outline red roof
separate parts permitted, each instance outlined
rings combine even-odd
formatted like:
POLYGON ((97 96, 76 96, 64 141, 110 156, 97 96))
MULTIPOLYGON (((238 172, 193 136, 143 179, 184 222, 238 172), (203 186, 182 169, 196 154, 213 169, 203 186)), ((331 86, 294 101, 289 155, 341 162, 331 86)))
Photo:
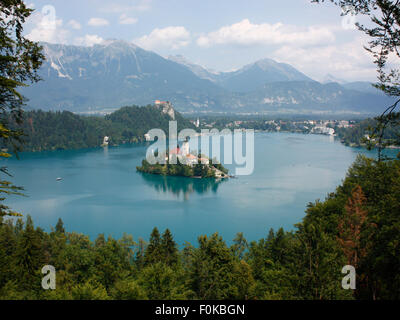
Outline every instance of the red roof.
POLYGON ((178 148, 180 147, 176 148, 170 151, 169 153, 172 154, 180 154, 181 152, 180 148, 178 148))

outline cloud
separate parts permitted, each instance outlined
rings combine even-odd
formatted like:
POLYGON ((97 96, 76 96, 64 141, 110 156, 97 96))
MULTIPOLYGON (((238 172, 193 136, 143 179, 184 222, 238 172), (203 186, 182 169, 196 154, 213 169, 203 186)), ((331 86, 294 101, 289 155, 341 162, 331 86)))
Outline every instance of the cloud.
POLYGON ((96 44, 100 44, 104 42, 104 39, 97 35, 86 34, 84 37, 79 37, 74 40, 74 44, 76 45, 85 46, 92 46, 96 44))
POLYGON ((186 46, 190 43, 190 33, 182 26, 170 26, 162 29, 156 28, 148 35, 143 36, 134 40, 136 44, 146 49, 150 50, 158 48, 166 48, 175 50, 176 49, 186 46))
MULTIPOLYGON (((27 26, 30 30, 26 37, 33 41, 40 41, 61 44, 71 44, 83 46, 91 46, 102 43, 105 40, 96 34, 89 34, 76 38, 72 38, 70 30, 63 27, 63 21, 54 16, 44 15, 40 12, 36 12, 27 20, 27 26)), ((70 20, 66 25, 70 28, 78 30, 82 27, 80 23, 74 20, 70 20)))
POLYGON ((327 74, 331 74, 339 78, 344 78, 349 81, 365 80, 368 81, 373 80, 376 76, 376 70, 374 64, 372 63, 373 59, 363 47, 364 42, 360 37, 356 37, 353 41, 340 44, 309 48, 303 48, 292 45, 287 45, 283 46, 272 53, 272 58, 282 62, 288 63, 317 80, 322 81, 327 74))
POLYGON ((63 20, 56 17, 55 14, 50 15, 48 14, 43 14, 40 12, 36 12, 27 20, 27 30, 30 30, 26 35, 27 38, 32 41, 39 41, 53 43, 60 43, 65 44, 69 36, 69 31, 63 28, 63 20))
POLYGON ((109 21, 105 19, 101 18, 92 18, 88 21, 88 25, 91 26, 96 27, 107 26, 109 25, 109 21))
POLYGON ((247 18, 237 23, 220 28, 220 29, 201 36, 197 40, 197 44, 202 47, 208 47, 214 45, 225 45, 229 44, 246 46, 257 45, 278 45, 289 44, 294 42, 298 45, 312 45, 333 42, 335 37, 332 31, 325 27, 320 27, 312 26, 305 28, 301 28, 289 25, 285 25, 281 23, 271 24, 266 23, 258 24, 251 23, 247 18))
POLYGON ((119 23, 121 24, 128 25, 137 23, 138 20, 135 18, 130 17, 125 14, 122 14, 119 19, 119 23))
POLYGON ((66 24, 73 29, 77 30, 81 29, 81 25, 78 21, 74 20, 71 20, 66 24))

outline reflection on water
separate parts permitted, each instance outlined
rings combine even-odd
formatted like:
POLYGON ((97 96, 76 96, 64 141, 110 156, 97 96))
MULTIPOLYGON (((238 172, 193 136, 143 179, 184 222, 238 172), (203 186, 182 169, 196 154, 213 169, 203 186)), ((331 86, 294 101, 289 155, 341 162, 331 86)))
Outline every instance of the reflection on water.
POLYGON ((206 179, 201 179, 181 177, 165 176, 155 175, 151 174, 141 173, 141 175, 146 184, 151 186, 159 192, 168 193, 174 194, 178 199, 182 195, 185 200, 188 200, 190 194, 194 193, 201 194, 205 193, 210 192, 216 193, 220 184, 226 180, 217 180, 212 178, 206 179))
POLYGON ((103 147, 103 149, 104 157, 107 158, 109 157, 109 149, 108 148, 110 147, 107 146, 103 147))

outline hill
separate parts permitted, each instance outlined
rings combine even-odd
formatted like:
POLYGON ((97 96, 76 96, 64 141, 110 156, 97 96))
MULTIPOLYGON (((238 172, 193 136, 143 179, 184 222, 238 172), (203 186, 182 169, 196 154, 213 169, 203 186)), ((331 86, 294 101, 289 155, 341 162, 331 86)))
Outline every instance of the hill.
POLYGON ((148 105, 144 107, 134 106, 124 107, 106 116, 88 116, 78 115, 68 111, 58 112, 37 110, 26 112, 24 113, 25 120, 21 128, 25 132, 24 143, 18 147, 25 151, 37 151, 90 148, 97 147, 101 145, 105 136, 110 137, 110 145, 116 145, 144 141, 144 134, 155 127, 164 130, 168 135, 169 121, 174 120, 178 121, 178 130, 185 128, 194 128, 193 124, 184 118, 177 112, 172 109, 168 110, 162 107, 148 105))

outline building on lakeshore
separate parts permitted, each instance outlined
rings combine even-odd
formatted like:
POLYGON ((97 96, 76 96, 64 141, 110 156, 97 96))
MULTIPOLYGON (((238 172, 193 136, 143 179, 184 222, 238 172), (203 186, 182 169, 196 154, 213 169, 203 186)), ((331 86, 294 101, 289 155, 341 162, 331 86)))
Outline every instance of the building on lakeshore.
POLYGON ((317 126, 312 129, 312 133, 321 134, 329 135, 333 135, 335 134, 335 130, 332 128, 331 128, 324 126, 317 126))

